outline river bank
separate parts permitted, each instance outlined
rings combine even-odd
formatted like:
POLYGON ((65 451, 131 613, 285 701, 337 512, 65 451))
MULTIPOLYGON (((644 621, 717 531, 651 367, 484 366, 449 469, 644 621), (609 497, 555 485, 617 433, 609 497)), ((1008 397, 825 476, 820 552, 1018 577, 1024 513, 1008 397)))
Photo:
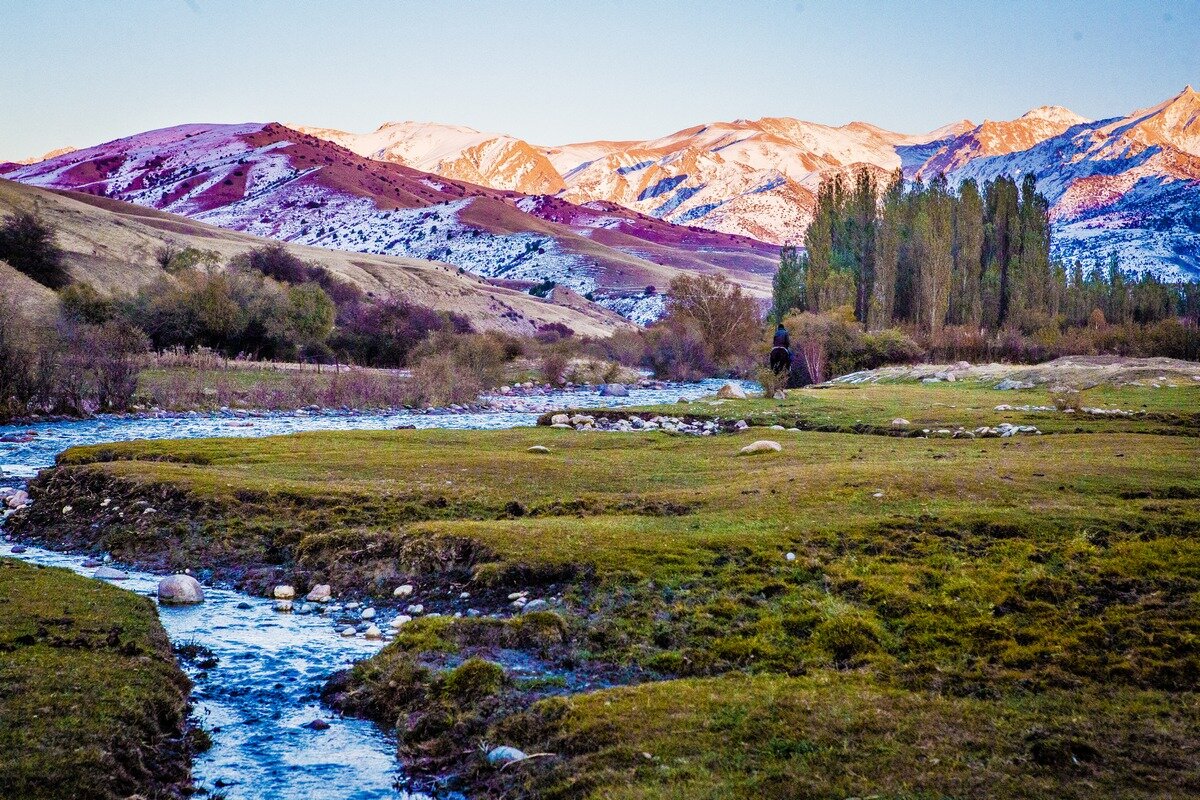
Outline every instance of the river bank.
MULTIPOLYGON (((338 717, 320 705, 319 694, 328 676, 377 651, 383 642, 364 637, 361 613, 346 596, 326 607, 328 614, 277 614, 272 600, 221 588, 200 562, 186 566, 206 581, 207 602, 194 608, 161 607, 161 619, 174 642, 190 654, 198 643, 216 654, 215 668, 204 657, 182 663, 197 687, 192 696, 197 724, 212 735, 213 747, 195 760, 196 783, 200 789, 234 800, 288 792, 334 798, 398 797, 406 791, 405 776, 396 773, 395 744, 370 722, 338 717), (314 731, 303 726, 323 717, 332 728, 314 731), (360 627, 355 637, 341 635, 351 620, 360 627)), ((105 415, 85 420, 40 421, 31 425, 0 427, 0 486, 16 491, 69 447, 130 439, 156 440, 201 437, 259 437, 308 430, 386 429, 400 427, 502 428, 533 424, 542 410, 567 404, 565 393, 524 385, 497 396, 497 405, 475 411, 395 409, 385 413, 355 414, 341 409, 298 413, 230 411, 211 413, 105 415)), ((600 397, 596 389, 577 388, 570 396, 614 405, 700 396, 717 390, 721 381, 694 384, 653 384, 630 387, 628 397, 600 397)), ((40 549, 27 539, 17 548, 12 540, 2 550, 20 549, 19 559, 69 568, 89 578, 105 555, 94 543, 81 541, 78 555, 40 549)), ((138 571, 131 562, 102 562, 129 577, 113 585, 153 595, 159 575, 138 571)), ((404 609, 381 607, 378 621, 388 639, 393 629, 386 623, 404 609)))
POLYGON ((136 794, 158 798, 183 798, 190 788, 191 753, 203 747, 203 735, 189 736, 187 720, 190 682, 174 661, 170 643, 150 600, 59 569, 39 567, 8 557, 0 560, 0 705, 0 796, 25 799, 79 797, 119 800, 136 794))
MULTIPOLYGON (((1200 523, 1196 438, 1111 428, 1107 418, 1081 420, 1056 412, 1084 432, 1000 439, 896 438, 772 430, 764 418, 744 433, 703 437, 544 428, 502 431, 411 430, 107 445, 74 450, 34 485, 36 502, 16 527, 173 567, 178 556, 265 593, 273 582, 292 581, 299 596, 319 582, 371 602, 383 622, 408 616, 384 650, 329 686, 326 695, 340 707, 396 726, 402 763, 429 786, 467 788, 473 796, 784 796, 797 786, 846 794, 1027 795, 1150 797, 1197 790, 1189 766, 1198 757, 1194 681, 1200 669, 1195 633, 1198 552, 1188 532, 1200 523), (761 436, 777 440, 780 450, 743 458, 739 450, 761 436)), ((924 414, 1005 413, 986 390, 922 385, 924 414)), ((851 427, 864 407, 812 390, 779 401, 797 408, 816 403, 851 427)), ((858 396, 889 414, 899 401, 882 387, 863 387, 858 396)), ((722 403, 721 418, 751 417, 761 400, 722 403)), ((1195 401, 1146 389, 1138 407, 1195 401)))

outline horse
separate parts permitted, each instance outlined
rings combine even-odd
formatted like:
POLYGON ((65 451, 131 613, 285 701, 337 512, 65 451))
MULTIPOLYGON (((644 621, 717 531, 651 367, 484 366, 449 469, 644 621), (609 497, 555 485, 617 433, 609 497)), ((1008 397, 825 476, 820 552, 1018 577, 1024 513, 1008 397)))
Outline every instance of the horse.
POLYGON ((770 369, 777 374, 782 374, 790 372, 792 361, 792 355, 789 348, 780 346, 776 346, 770 351, 769 362, 770 369))

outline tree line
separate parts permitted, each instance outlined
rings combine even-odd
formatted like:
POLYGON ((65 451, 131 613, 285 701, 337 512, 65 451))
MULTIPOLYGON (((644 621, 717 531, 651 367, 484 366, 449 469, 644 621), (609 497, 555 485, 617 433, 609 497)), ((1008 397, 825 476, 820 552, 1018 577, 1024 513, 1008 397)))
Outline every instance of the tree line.
POLYGON ((1077 264, 1069 266, 1051 260, 1049 205, 1030 174, 1019 182, 1004 176, 980 185, 968 178, 954 191, 944 177, 906 183, 898 170, 881 187, 872 172, 863 168, 849 181, 839 175, 821 181, 813 221, 805 236, 803 253, 785 246, 775 279, 771 316, 778 321, 794 308, 819 313, 850 306, 857 321, 872 331, 902 325, 936 339, 946 325, 994 331, 1012 327, 1030 333, 1058 321, 1079 326, 1096 322, 1097 312, 1109 323, 1152 323, 1174 316, 1196 316, 1200 296, 1194 284, 1169 285, 1147 273, 1135 282, 1125 277, 1115 260, 1107 269, 1087 271, 1077 264))

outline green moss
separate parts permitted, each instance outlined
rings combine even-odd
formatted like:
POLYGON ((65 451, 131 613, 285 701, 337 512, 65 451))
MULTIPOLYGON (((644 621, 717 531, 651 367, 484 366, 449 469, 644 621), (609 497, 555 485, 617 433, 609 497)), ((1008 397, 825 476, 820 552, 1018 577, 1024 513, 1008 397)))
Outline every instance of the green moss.
POLYGON ((510 742, 529 752, 552 752, 553 758, 481 779, 492 795, 550 798, 722 798, 1020 798, 1164 798, 1196 795, 1200 779, 1193 766, 1200 753, 1200 702, 1194 693, 1168 699, 1153 693, 1084 691, 1012 694, 1001 699, 957 698, 884 687, 856 674, 819 672, 799 679, 772 675, 664 681, 544 701, 494 727, 491 740, 510 742))
POLYGON ((175 664, 168 640, 150 600, 60 569, 40 568, 10 559, 0 559, 0 753, 0 796, 16 798, 123 798, 136 793, 156 797, 188 779, 189 765, 183 741, 188 681, 175 664))
POLYGON ((442 692, 445 697, 454 701, 465 704, 477 701, 487 696, 497 694, 507 681, 505 670, 499 665, 481 658, 473 657, 451 670, 442 677, 442 692))

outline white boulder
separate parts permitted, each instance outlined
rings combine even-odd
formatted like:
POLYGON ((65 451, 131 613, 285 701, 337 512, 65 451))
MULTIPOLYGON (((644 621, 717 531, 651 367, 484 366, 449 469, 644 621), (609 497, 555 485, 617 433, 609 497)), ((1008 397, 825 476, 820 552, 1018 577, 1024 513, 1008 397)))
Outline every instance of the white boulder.
POLYGON ((199 582, 190 575, 182 574, 177 574, 161 579, 158 585, 157 592, 159 602, 165 604, 194 604, 204 602, 204 592, 199 582))

